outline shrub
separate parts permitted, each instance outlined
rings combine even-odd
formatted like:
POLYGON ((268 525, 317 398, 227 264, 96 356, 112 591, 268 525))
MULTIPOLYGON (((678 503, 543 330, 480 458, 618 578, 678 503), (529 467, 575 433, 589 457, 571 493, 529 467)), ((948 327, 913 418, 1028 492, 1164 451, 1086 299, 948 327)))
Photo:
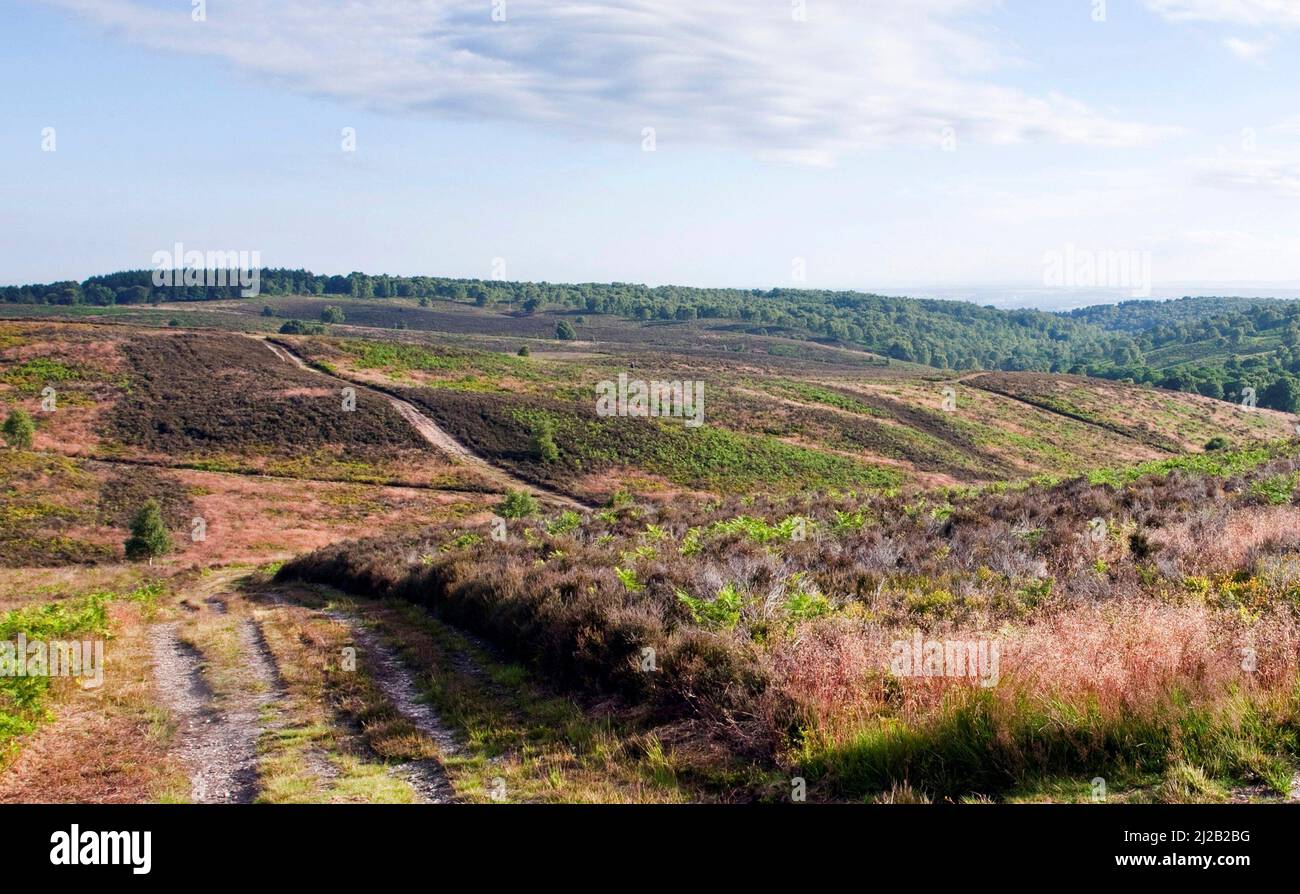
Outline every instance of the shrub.
POLYGON ((573 340, 577 338, 577 333, 573 325, 566 320, 562 320, 557 323, 555 331, 556 338, 562 340, 573 340))
POLYGON ((559 536, 572 533, 580 527, 582 519, 578 513, 571 510, 567 510, 547 525, 547 532, 553 536, 559 536))
POLYGON ((152 565, 153 559, 167 553, 171 548, 170 536, 163 520, 159 503, 151 499, 143 505, 132 524, 131 533, 125 544, 126 557, 131 560, 148 559, 152 565))
POLYGON ((318 323, 313 323, 295 319, 291 319, 282 324, 279 330, 280 334, 305 335, 312 335, 323 334, 325 331, 324 326, 318 323))
POLYGON ((826 493, 783 498, 759 494, 637 503, 621 492, 585 526, 568 514, 506 542, 478 542, 462 552, 439 550, 448 530, 403 543, 381 538, 327 548, 286 565, 282 573, 365 593, 418 601, 543 671, 562 685, 621 696, 655 723, 689 719, 692 737, 726 742, 728 754, 759 757, 770 768, 792 759, 827 797, 859 800, 907 783, 940 799, 1030 791, 1047 779, 1105 776, 1123 788, 1170 772, 1179 784, 1149 794, 1167 800, 1206 788, 1177 769, 1181 762, 1200 768, 1213 786, 1261 777, 1284 793, 1294 771, 1295 686, 1300 638, 1293 607, 1300 604, 1300 557, 1291 512, 1258 505, 1290 499, 1300 468, 1297 447, 1281 445, 1258 452, 1162 461, 1094 486, 1086 478, 993 490, 948 491, 940 495, 826 493), (889 644, 919 635, 928 640, 997 643, 992 678, 894 674, 889 644), (1104 518, 1114 535, 1094 544, 1086 539, 1092 518, 1104 518), (1248 676, 1242 661, 1242 643, 1254 650, 1248 676))
POLYGON ((732 584, 728 584, 711 600, 707 600, 695 598, 680 590, 676 591, 676 598, 687 606, 695 622, 711 628, 730 630, 734 629, 741 619, 743 604, 743 594, 732 584))
POLYGON ((3 427, 4 438, 10 447, 17 450, 31 450, 35 428, 35 426, 31 416, 24 409, 18 408, 11 411, 5 421, 3 427))
POLYGON ((504 518, 518 519, 535 515, 539 510, 538 500, 531 494, 525 491, 519 490, 508 492, 502 503, 498 505, 497 510, 504 518))
POLYGON ((342 308, 334 305, 328 305, 321 311, 320 318, 323 323, 331 324, 344 323, 345 317, 342 308))
POLYGON ((1230 447, 1230 443, 1226 437, 1222 436, 1215 436, 1206 443, 1204 448, 1206 452, 1225 450, 1230 447))
POLYGON ((528 346, 524 344, 517 352, 517 356, 524 357, 530 356, 530 350, 528 346))

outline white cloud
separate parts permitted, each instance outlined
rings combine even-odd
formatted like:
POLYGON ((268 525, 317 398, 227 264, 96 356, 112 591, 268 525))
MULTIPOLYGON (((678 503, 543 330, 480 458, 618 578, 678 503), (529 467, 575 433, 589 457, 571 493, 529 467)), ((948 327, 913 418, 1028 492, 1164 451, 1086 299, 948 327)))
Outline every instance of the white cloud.
POLYGON ((1259 40, 1251 41, 1235 37, 1229 37, 1224 40, 1225 47, 1239 58, 1248 61, 1254 61, 1267 54, 1274 47, 1275 40, 1271 35, 1259 40))
POLYGON ((1263 192, 1285 198, 1300 198, 1300 161, 1290 158, 1259 155, 1244 156, 1225 156, 1199 163, 1201 183, 1218 188, 1263 192))
POLYGON ((208 55, 292 89, 386 111, 525 123, 639 143, 644 127, 654 127, 660 149, 685 141, 722 145, 802 163, 826 163, 861 148, 888 145, 938 146, 949 126, 960 142, 1003 144, 1038 141, 1121 147, 1148 144, 1178 130, 1097 112, 1075 99, 1051 93, 1039 95, 998 83, 995 74, 1015 62, 993 39, 984 15, 997 11, 998 0, 817 0, 807 5, 807 22, 794 21, 789 3, 756 4, 751 0, 623 0, 601 3, 576 0, 507 0, 507 22, 491 21, 492 3, 425 0, 230 0, 208 6, 206 22, 191 22, 188 3, 164 9, 139 0, 48 0, 149 48, 208 55))
POLYGON ((1293 27, 1300 26, 1300 4, 1294 0, 1146 0, 1146 6, 1173 21, 1204 22, 1256 27, 1279 26, 1293 27))

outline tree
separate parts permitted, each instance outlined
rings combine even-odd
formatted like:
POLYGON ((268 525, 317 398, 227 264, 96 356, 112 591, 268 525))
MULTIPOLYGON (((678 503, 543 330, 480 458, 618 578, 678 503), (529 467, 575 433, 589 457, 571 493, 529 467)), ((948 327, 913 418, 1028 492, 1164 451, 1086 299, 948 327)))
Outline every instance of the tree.
POLYGON ((523 301, 522 308, 524 312, 531 315, 537 311, 542 306, 542 302, 540 298, 534 296, 528 298, 523 301))
POLYGON ((18 408, 10 412, 3 425, 3 436, 10 447, 16 450, 30 450, 32 446, 35 426, 31 416, 24 409, 18 408))
POLYGON ((352 297, 361 300, 369 299, 374 297, 374 283, 371 277, 365 274, 358 272, 354 272, 348 276, 349 284, 349 291, 352 297))
POLYGON ((557 339, 564 340, 573 340, 577 338, 577 333, 573 325, 566 320, 562 320, 557 323, 555 333, 557 339))
POLYGON ((543 463, 551 463, 559 460, 559 450, 554 438, 554 427, 552 423, 544 420, 534 425, 532 433, 534 456, 543 463))
POLYGON ((1259 397, 1259 405, 1271 409, 1292 413, 1300 411, 1300 381, 1290 376, 1285 376, 1278 379, 1268 386, 1259 397))
POLYGON ((112 290, 101 284, 97 283, 93 283, 83 289, 84 296, 87 303, 99 306, 106 306, 113 305, 116 301, 116 295, 112 290))
POLYGON ((162 518, 160 506, 155 499, 146 501, 135 517, 131 527, 131 535, 125 543, 126 557, 131 560, 148 559, 151 566, 155 557, 161 556, 171 550, 170 535, 162 518))
POLYGON ((322 322, 329 324, 343 323, 345 319, 344 313, 341 307, 331 305, 327 305, 321 312, 320 317, 322 322))

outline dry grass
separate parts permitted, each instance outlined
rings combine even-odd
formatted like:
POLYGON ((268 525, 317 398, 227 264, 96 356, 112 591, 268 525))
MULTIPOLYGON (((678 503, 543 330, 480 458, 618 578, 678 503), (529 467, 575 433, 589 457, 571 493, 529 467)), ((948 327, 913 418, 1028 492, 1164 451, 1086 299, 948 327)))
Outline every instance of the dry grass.
POLYGON ((557 528, 557 518, 512 522, 506 542, 469 537, 465 528, 435 528, 408 542, 373 539, 331 548, 287 565, 283 574, 422 603, 570 687, 622 698, 660 719, 697 723, 695 742, 722 739, 730 750, 821 776, 821 797, 866 797, 906 781, 935 797, 1000 796, 1049 775, 1091 772, 1162 774, 1178 760, 1200 768, 1220 784, 1261 780, 1281 791, 1300 752, 1295 736, 1300 554, 1290 529, 1294 508, 1261 506, 1260 500, 1290 498, 1285 490, 1259 488, 1295 472, 1291 448, 1232 461, 1230 477, 1174 471, 1138 477, 1122 488, 1082 481, 984 493, 734 500, 705 504, 628 503, 557 528), (917 678, 891 673, 891 645, 920 633, 926 640, 985 641, 1000 649, 1000 679, 988 689, 969 679, 917 678), (646 647, 657 653, 657 673, 639 668, 646 647), (807 537, 792 534, 795 519, 804 519, 807 537), (1106 522, 1098 537, 1089 532, 1094 517, 1106 522))
POLYGON ((150 644, 141 604, 115 603, 109 607, 114 638, 106 644, 104 686, 86 690, 65 679, 54 686, 53 719, 27 737, 16 760, 0 774, 0 802, 101 803, 134 803, 183 800, 189 791, 185 770, 167 753, 172 732, 165 714, 155 705, 150 644))

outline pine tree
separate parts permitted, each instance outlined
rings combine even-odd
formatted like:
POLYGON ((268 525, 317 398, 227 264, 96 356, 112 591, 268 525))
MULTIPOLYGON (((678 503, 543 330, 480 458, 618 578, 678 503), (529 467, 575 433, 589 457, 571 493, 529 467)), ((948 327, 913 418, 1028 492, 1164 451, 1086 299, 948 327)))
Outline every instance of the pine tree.
POLYGON ((6 441, 11 448, 19 450, 31 450, 35 426, 30 415, 24 409, 15 409, 10 412, 3 425, 3 434, 6 441))
POLYGON ((127 539, 125 546, 126 558, 133 560, 148 558, 151 565, 154 558, 166 554, 171 548, 170 536, 162 518, 160 506, 156 500, 150 499, 142 506, 131 526, 131 537, 127 539))
POLYGON ((534 457, 545 463, 556 462, 559 458, 559 450, 554 438, 554 427, 548 420, 534 425, 532 433, 534 457))

